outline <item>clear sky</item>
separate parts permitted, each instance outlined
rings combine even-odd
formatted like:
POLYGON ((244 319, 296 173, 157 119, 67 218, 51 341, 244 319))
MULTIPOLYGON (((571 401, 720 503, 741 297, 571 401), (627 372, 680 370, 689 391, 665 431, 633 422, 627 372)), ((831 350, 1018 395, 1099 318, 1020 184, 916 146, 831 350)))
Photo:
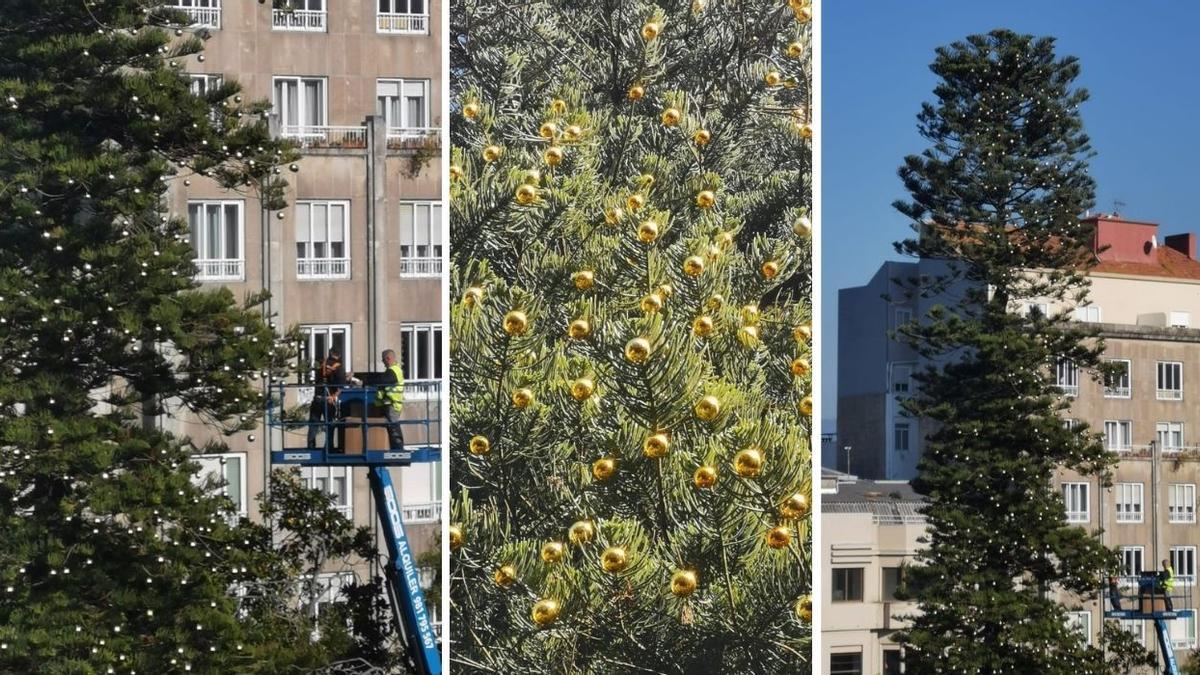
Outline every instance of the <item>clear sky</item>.
POLYGON ((1200 230, 1200 210, 1191 198, 1200 193, 1200 52, 1195 30, 1200 23, 1200 3, 1166 0, 1133 3, 1102 0, 1008 0, 1004 2, 973 0, 825 0, 822 4, 822 167, 823 182, 822 247, 822 419, 836 418, 837 289, 865 284, 884 259, 899 259, 890 243, 910 234, 906 219, 889 205, 906 195, 896 173, 905 155, 918 153, 928 145, 916 132, 916 115, 922 102, 931 100, 935 79, 928 68, 937 46, 999 27, 1057 38, 1057 53, 1078 56, 1082 72, 1077 82, 1089 90, 1092 98, 1082 108, 1083 121, 1097 155, 1090 164, 1097 186, 1096 211, 1111 212, 1117 199, 1125 204, 1119 211, 1129 218, 1160 223, 1160 235, 1200 230))

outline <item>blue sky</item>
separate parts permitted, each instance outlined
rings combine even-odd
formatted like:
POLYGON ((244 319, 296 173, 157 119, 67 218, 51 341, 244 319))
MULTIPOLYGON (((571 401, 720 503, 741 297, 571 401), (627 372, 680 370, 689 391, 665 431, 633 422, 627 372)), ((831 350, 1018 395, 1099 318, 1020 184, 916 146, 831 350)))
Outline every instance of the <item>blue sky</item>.
POLYGON ((1097 185, 1096 209, 1111 212, 1115 199, 1125 203, 1120 213, 1133 219, 1160 223, 1162 234, 1200 230, 1200 216, 1192 197, 1200 193, 1200 54, 1195 47, 1200 3, 1155 0, 1141 3, 1078 0, 985 2, 974 0, 827 0, 822 3, 822 251, 822 418, 832 420, 836 416, 837 289, 864 284, 884 259, 898 259, 890 243, 909 235, 906 219, 889 205, 906 194, 895 172, 906 154, 916 154, 927 145, 916 132, 915 121, 921 102, 931 100, 935 79, 928 69, 936 46, 999 27, 1058 38, 1057 52, 1079 57, 1082 71, 1078 81, 1092 95, 1081 111, 1096 154, 1090 168, 1097 185))

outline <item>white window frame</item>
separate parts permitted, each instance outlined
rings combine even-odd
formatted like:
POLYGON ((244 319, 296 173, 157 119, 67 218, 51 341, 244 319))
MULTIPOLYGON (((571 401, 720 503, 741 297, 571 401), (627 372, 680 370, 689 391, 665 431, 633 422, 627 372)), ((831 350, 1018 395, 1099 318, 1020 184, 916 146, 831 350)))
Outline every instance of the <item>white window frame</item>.
POLYGON ((166 3, 168 7, 186 12, 192 21, 191 26, 221 29, 221 0, 174 0, 166 3))
POLYGON ((914 364, 905 362, 907 363, 893 363, 891 370, 891 390, 893 395, 906 396, 911 395, 913 388, 912 379, 914 364))
POLYGON ((377 20, 377 33, 388 34, 429 34, 429 5, 432 0, 385 0, 381 2, 377 0, 376 4, 377 20), (424 8, 419 11, 412 11, 414 4, 419 4, 424 8), (380 7, 386 2, 387 6, 386 11, 380 7))
POLYGON ((223 76, 219 74, 195 73, 186 73, 190 81, 189 89, 193 95, 200 96, 205 96, 210 91, 223 85, 223 76))
POLYGON ((413 464, 400 470, 400 482, 401 514, 403 522, 407 524, 431 523, 440 521, 442 512, 441 505, 441 485, 442 465, 439 461, 413 464))
POLYGON ((293 8, 272 8, 272 30, 281 31, 326 32, 328 9, 325 0, 289 0, 288 4, 298 6, 293 8), (319 6, 314 10, 313 5, 319 6))
POLYGON ((394 78, 378 78, 376 82, 376 112, 384 120, 389 138, 421 138, 427 135, 432 128, 431 119, 431 81, 426 78, 394 78), (411 120, 409 100, 414 97, 409 96, 408 90, 411 85, 420 85, 422 92, 420 98, 420 120, 411 120), (380 94, 380 88, 385 85, 397 87, 397 96, 380 94), (398 98, 397 106, 400 118, 396 120, 388 100, 398 98))
POLYGON ((194 261, 198 268, 196 279, 202 281, 242 281, 245 277, 245 209, 243 200, 188 200, 187 205, 190 235, 196 256, 194 261), (207 258, 208 240, 208 229, 200 225, 192 219, 192 208, 196 207, 207 217, 210 207, 216 207, 221 220, 217 229, 219 242, 218 249, 228 252, 228 236, 229 232, 226 220, 227 210, 231 206, 236 207, 237 217, 237 257, 224 256, 207 258))
POLYGON ((1171 361, 1158 361, 1156 365, 1156 400, 1183 400, 1183 362, 1171 361))
POLYGON ((1079 633, 1085 645, 1091 645, 1092 641, 1092 636, 1091 625, 1092 615, 1090 611, 1067 611, 1065 615, 1067 627, 1079 633))
MULTIPOLYGON (((1182 617, 1168 622, 1172 648, 1177 649, 1191 649, 1195 648, 1197 644, 1196 621, 1196 614, 1194 608, 1183 608, 1192 613, 1187 617, 1182 617)), ((1178 610, 1182 608, 1174 608, 1178 610)))
POLYGON ((1138 619, 1119 619, 1118 622, 1120 627, 1133 635, 1137 642, 1144 647, 1146 646, 1145 639, 1145 621, 1138 619))
POLYGON ((896 308, 894 314, 895 328, 899 328, 912 321, 913 311, 909 308, 896 308))
POLYGON ((1132 448, 1132 420, 1104 420, 1104 440, 1105 448, 1111 451, 1118 452, 1129 452, 1132 448))
POLYGON ((400 202, 398 214, 400 254, 400 276, 407 278, 430 277, 441 277, 445 248, 442 235, 443 202, 435 200, 412 200, 400 202), (407 209, 410 215, 411 232, 406 232, 404 214, 407 209), (424 223, 419 222, 418 217, 423 208, 428 216, 424 223), (427 255, 420 255, 418 249, 423 246, 427 249, 427 255), (426 235, 423 240, 418 236, 424 226, 426 235))
POLYGON ((1196 485, 1192 483, 1173 483, 1168 486, 1168 523, 1196 523, 1196 485))
POLYGON ((236 460, 238 464, 236 477, 238 490, 237 500, 230 497, 234 504, 237 517, 246 517, 248 512, 247 479, 247 453, 216 453, 214 454, 200 454, 192 455, 192 459, 201 465, 200 471, 193 475, 193 481, 199 485, 205 480, 211 477, 221 480, 222 484, 218 489, 222 495, 229 496, 228 484, 232 482, 226 468, 231 460, 236 460))
POLYGON ((353 521, 354 512, 353 483, 353 476, 352 467, 346 466, 304 466, 301 475, 310 489, 319 490, 330 496, 334 508, 349 520, 353 521), (338 494, 333 488, 339 478, 344 480, 345 491, 343 504, 337 501, 338 494))
POLYGON ((1180 421, 1156 422, 1156 440, 1158 445, 1159 451, 1165 454, 1173 454, 1178 452, 1184 448, 1184 423, 1180 421))
POLYGON ((295 215, 296 273, 297 279, 312 280, 349 279, 351 275, 351 235, 350 200, 297 200, 295 204, 295 215), (314 255, 316 243, 312 236, 317 208, 326 208, 325 237, 325 255, 321 256, 314 255), (333 232, 332 223, 332 215, 335 209, 340 209, 342 213, 342 234, 343 256, 332 257, 333 232), (308 240, 301 242, 299 230, 306 226, 308 233, 308 240), (309 216, 307 225, 303 222, 301 206, 307 207, 309 216), (307 256, 301 256, 300 247, 304 243, 307 256))
POLYGON ((1141 523, 1144 519, 1144 484, 1139 482, 1119 482, 1114 485, 1114 503, 1117 523, 1141 523))
POLYGON ((1105 359, 1106 363, 1125 363, 1125 373, 1123 379, 1119 375, 1111 386, 1107 377, 1105 377, 1103 394, 1105 398, 1116 398, 1127 399, 1131 398, 1132 386, 1132 363, 1130 359, 1105 359))
POLYGON ((1068 523, 1083 523, 1090 522, 1090 484, 1086 482, 1063 482, 1062 486, 1066 518, 1068 523))
POLYGON ((1196 557, 1197 547, 1188 545, 1178 545, 1170 547, 1169 557, 1176 580, 1183 584, 1190 585, 1195 585, 1196 579, 1196 557))
POLYGON ((911 450, 911 424, 908 422, 894 422, 893 427, 893 449, 898 452, 907 452, 911 450), (903 439, 903 444, 900 443, 901 439, 903 439))
POLYGON ((860 648, 858 651, 847 651, 831 652, 829 655, 829 667, 826 672, 830 675, 861 675, 865 672, 866 662, 863 652, 860 648), (836 657, 858 657, 858 663, 856 669, 850 668, 849 669, 839 666, 837 670, 834 670, 833 661, 836 657))
MULTIPOLYGON (((307 368, 313 366, 318 362, 326 357, 329 348, 334 346, 334 337, 341 333, 342 339, 342 362, 347 373, 352 371, 352 324, 306 324, 299 327, 300 333, 306 337, 307 343, 307 363, 302 363, 300 368, 307 368), (316 335, 324 335, 324 349, 318 354, 316 335)), ((308 374, 310 383, 314 381, 315 373, 310 370, 308 374)))
POLYGON ((1145 546, 1133 545, 1131 546, 1120 546, 1120 551, 1122 575, 1122 579, 1121 583, 1124 585, 1130 585, 1134 584, 1133 577, 1137 577, 1140 573, 1146 570, 1145 565, 1145 546))
POLYGON ((1041 315, 1042 317, 1049 318, 1049 307, 1048 303, 1040 302, 1030 302, 1026 304, 1025 311, 1025 316, 1032 318, 1036 313, 1041 315))
POLYGON ((329 116, 328 109, 328 78, 317 76, 272 76, 272 110, 278 115, 280 134, 285 137, 322 141, 326 140, 329 116), (308 107, 304 98, 307 88, 305 84, 312 82, 319 83, 320 109, 320 120, 309 120, 304 117, 307 113, 308 107), (280 84, 285 82, 297 88, 296 98, 298 107, 295 124, 289 124, 290 111, 288 107, 286 95, 282 95, 285 89, 280 89, 280 84))
POLYGON ((1056 365, 1056 384, 1063 392, 1065 396, 1073 397, 1078 396, 1079 390, 1079 367, 1073 362, 1066 359, 1060 359, 1056 365))
POLYGON ((1080 322, 1097 323, 1101 322, 1101 310, 1100 306, 1093 304, 1081 305, 1075 308, 1075 320, 1080 322))
POLYGON ((1185 328, 1190 327, 1190 312, 1186 311, 1173 311, 1168 314, 1168 327, 1181 327, 1185 328))
POLYGON ((401 348, 399 352, 401 365, 405 373, 405 398, 411 400, 437 399, 442 378, 442 364, 438 354, 442 347, 442 337, 444 333, 444 325, 438 321, 418 323, 404 324, 401 329, 401 348), (428 353, 422 356, 417 348, 420 333, 427 333, 428 353), (423 360, 429 377, 417 377, 423 360))
POLYGON ((306 587, 314 578, 310 575, 302 575, 297 582, 297 594, 300 605, 314 618, 319 618, 324 607, 341 602, 339 599, 343 588, 358 581, 357 575, 352 571, 339 571, 341 572, 317 573, 315 582, 319 590, 314 605, 309 605, 310 595, 306 587))

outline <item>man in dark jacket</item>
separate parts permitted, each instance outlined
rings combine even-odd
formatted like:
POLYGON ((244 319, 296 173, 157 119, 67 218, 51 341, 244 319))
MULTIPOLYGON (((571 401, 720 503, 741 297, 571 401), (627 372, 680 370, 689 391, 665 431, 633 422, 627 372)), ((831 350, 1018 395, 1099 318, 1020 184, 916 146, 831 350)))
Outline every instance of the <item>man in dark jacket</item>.
MULTIPOLYGON (((317 370, 313 398, 310 408, 307 447, 313 450, 316 446, 317 429, 327 426, 319 423, 323 420, 331 420, 337 417, 336 411, 339 389, 346 385, 346 375, 341 359, 340 350, 330 349, 326 358, 317 370)), ((329 434, 325 434, 325 450, 329 449, 329 434)))

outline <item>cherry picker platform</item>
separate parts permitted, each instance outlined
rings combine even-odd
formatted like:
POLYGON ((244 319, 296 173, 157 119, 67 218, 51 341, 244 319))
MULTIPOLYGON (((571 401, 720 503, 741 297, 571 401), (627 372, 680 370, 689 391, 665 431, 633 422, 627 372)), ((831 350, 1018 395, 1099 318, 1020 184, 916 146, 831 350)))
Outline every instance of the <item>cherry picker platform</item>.
POLYGON ((1113 577, 1104 595, 1108 604, 1104 612, 1105 619, 1139 620, 1154 622, 1158 644, 1164 660, 1163 675, 1179 675, 1180 671, 1172 648, 1168 621, 1172 620, 1194 618, 1195 612, 1192 608, 1191 585, 1176 578, 1173 588, 1169 590, 1163 588, 1159 575, 1154 573, 1145 573, 1135 576, 1113 577))
POLYGON ((376 405, 380 386, 340 387, 333 402, 328 401, 318 385, 276 384, 272 388, 266 417, 268 426, 282 432, 283 448, 271 452, 271 463, 317 467, 322 466, 362 467, 369 469, 369 480, 380 525, 384 533, 389 556, 385 576, 399 634, 403 637, 412 664, 420 675, 440 675, 442 671, 438 641, 424 601, 419 572, 405 532, 399 503, 388 467, 404 467, 416 462, 435 462, 441 459, 440 446, 433 431, 440 433, 440 388, 436 385, 426 390, 423 410, 411 404, 404 405, 410 416, 415 408, 419 415, 399 422, 406 440, 403 449, 390 447, 387 422, 376 405), (290 419, 285 412, 289 406, 310 409, 315 396, 322 407, 320 419, 305 421, 290 419), (300 429, 308 432, 313 429, 323 436, 323 444, 309 447, 306 434, 297 439, 300 429))

